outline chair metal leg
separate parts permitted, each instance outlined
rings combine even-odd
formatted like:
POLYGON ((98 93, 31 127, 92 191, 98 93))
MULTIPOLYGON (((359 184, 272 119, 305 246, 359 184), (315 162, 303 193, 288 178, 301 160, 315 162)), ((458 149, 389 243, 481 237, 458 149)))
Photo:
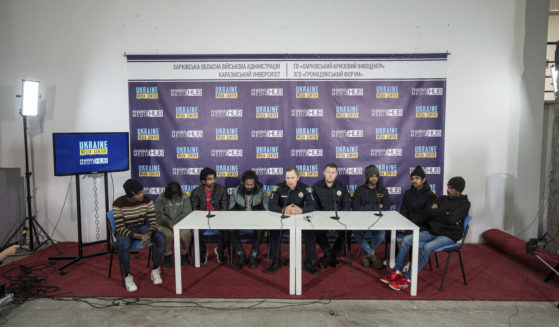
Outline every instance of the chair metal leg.
POLYGON ((448 254, 446 265, 444 270, 442 279, 441 284, 439 290, 440 291, 442 291, 446 275, 450 260, 451 256, 451 255, 453 251, 449 251, 448 254))
POLYGON ((465 273, 462 260, 461 256, 461 252, 459 251, 457 251, 459 257, 460 265, 462 272, 464 283, 464 285, 467 285, 466 276, 465 278, 465 273))
POLYGON ((109 261, 110 259, 109 265, 108 278, 111 278, 112 266, 113 257, 114 249, 111 245, 110 250, 110 257, 109 261))
POLYGON ((428 261, 429 265, 429 270, 432 271, 433 270, 431 260, 429 255, 428 261))
POLYGON ((440 267, 438 259, 437 252, 434 253, 435 257, 436 263, 437 268, 441 268, 440 267))
MULTIPOLYGON (((152 246, 149 247, 148 258, 147 267, 150 267, 151 259, 152 254, 152 246)), ((153 255, 155 255, 155 251, 153 251, 154 252, 153 255)))

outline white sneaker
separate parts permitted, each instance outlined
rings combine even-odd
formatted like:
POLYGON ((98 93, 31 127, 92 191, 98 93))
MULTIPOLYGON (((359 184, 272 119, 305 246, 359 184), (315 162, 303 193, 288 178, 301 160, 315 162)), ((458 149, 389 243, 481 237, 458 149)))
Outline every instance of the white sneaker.
POLYGON ((410 268, 410 262, 409 262, 403 267, 402 272, 406 273, 404 272, 407 272, 410 268))
POLYGON ((125 277, 125 286, 128 292, 134 292, 138 289, 135 283, 134 282, 132 275, 131 276, 130 274, 125 277))
POLYGON ((155 269, 154 268, 151 272, 151 280, 152 280, 154 285, 158 285, 162 284, 162 277, 161 279, 159 268, 155 269))

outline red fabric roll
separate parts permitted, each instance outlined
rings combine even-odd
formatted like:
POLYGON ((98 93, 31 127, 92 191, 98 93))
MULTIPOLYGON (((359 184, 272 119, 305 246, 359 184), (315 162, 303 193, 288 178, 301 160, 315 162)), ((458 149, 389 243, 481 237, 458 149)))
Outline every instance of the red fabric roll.
MULTIPOLYGON (((490 245, 501 251, 518 262, 521 263, 530 268, 547 274, 552 271, 546 265, 533 255, 526 253, 526 242, 501 230, 495 229, 491 229, 484 232, 482 235, 485 241, 490 245)), ((559 255, 554 255, 549 251, 538 249, 534 253, 539 255, 544 260, 554 268, 559 262, 559 255)))

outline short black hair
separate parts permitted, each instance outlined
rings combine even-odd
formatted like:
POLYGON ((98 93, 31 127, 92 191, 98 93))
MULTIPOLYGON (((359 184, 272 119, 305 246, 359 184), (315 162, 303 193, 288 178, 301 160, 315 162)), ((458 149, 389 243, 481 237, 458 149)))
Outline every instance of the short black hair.
POLYGON ((338 168, 336 164, 332 162, 331 162, 327 164, 326 164, 324 168, 324 169, 329 168, 336 168, 334 169, 338 170, 338 168))
POLYGON ((174 182, 171 182, 166 186, 164 194, 165 197, 170 198, 174 195, 182 196, 183 193, 181 187, 178 182, 172 181, 174 182))
POLYGON ((211 168, 207 167, 201 170, 200 177, 200 181, 205 181, 208 176, 211 175, 216 175, 216 171, 211 168))
POLYGON ((252 170, 247 170, 242 173, 242 177, 241 178, 242 182, 244 182, 247 180, 253 179, 256 182, 258 182, 258 177, 256 173, 252 170))

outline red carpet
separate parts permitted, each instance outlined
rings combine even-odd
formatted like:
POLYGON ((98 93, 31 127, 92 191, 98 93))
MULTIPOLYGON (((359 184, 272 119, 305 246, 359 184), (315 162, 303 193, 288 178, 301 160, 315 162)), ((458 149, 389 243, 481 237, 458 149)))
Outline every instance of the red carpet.
MULTIPOLYGON (((342 257, 342 266, 321 270, 319 275, 313 277, 303 271, 303 296, 289 296, 289 270, 286 266, 273 276, 263 273, 267 266, 265 257, 257 269, 244 268, 240 271, 234 270, 232 264, 218 264, 213 253, 214 244, 209 244, 210 253, 207 264, 198 269, 191 266, 183 267, 183 295, 175 295, 174 269, 166 269, 163 277, 164 283, 159 286, 152 285, 147 266, 147 250, 143 250, 139 259, 131 258, 132 272, 139 290, 129 294, 121 284, 116 254, 113 260, 113 276, 107 279, 108 265, 108 256, 94 257, 73 265, 66 269, 67 274, 63 276, 55 269, 65 261, 58 262, 56 266, 48 266, 47 257, 59 255, 53 247, 0 268, 0 282, 10 285, 8 277, 13 279, 26 275, 19 266, 24 265, 32 268, 30 275, 44 276, 46 285, 60 288, 52 292, 55 296, 86 297, 174 297, 197 298, 286 298, 309 299, 390 299, 447 300, 559 301, 559 279, 554 277, 550 283, 542 282, 546 275, 540 271, 531 270, 516 262, 490 246, 474 244, 465 245, 462 251, 468 285, 463 285, 457 255, 452 257, 443 292, 438 291, 444 267, 428 270, 427 266, 419 275, 418 296, 411 298, 408 290, 400 292, 392 291, 378 280, 387 270, 378 271, 360 266, 360 247, 354 244, 352 255, 353 264, 351 268, 346 265, 346 258, 342 257)), ((65 255, 76 255, 77 243, 58 243, 65 255)), ((99 252, 104 246, 98 245, 85 248, 84 254, 99 252)), ((446 261, 446 254, 439 254, 441 265, 446 261)), ((283 244, 284 259, 288 252, 288 245, 283 244)), ((267 248, 263 246, 260 258, 267 248)))

